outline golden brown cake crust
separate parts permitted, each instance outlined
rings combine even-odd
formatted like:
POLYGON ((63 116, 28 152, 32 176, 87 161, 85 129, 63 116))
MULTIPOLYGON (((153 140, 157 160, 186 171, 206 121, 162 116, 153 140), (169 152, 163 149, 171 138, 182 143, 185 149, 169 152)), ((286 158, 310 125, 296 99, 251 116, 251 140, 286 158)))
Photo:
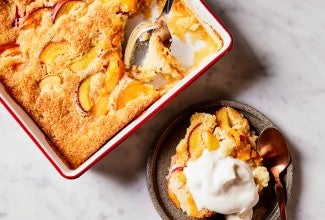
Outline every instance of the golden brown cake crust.
POLYGON ((15 22, 13 18, 14 16, 15 10, 9 3, 9 2, 3 0, 1 1, 0 2, 0 27, 0 44, 2 44, 13 41, 17 36, 17 28, 13 28, 14 22, 15 22))
POLYGON ((147 85, 142 85, 134 88, 145 88, 145 92, 140 92, 134 97, 125 92, 123 98, 118 95, 126 90, 133 80, 127 76, 123 67, 121 42, 129 11, 133 8, 132 1, 96 1, 70 1, 58 11, 56 7, 61 2, 51 1, 15 2, 0 2, 0 22, 6 25, 1 26, 0 44, 4 45, 0 51, 0 79, 10 93, 26 110, 45 133, 57 151, 71 168, 76 168, 94 153, 118 131, 142 112, 151 104, 159 98, 160 94, 147 85), (13 11, 17 7, 19 12, 26 10, 15 27, 15 15, 13 11), (115 106, 119 99, 123 99, 123 105, 119 109, 115 106), (91 87, 81 86, 87 77, 91 87), (88 101, 92 102, 90 108, 85 110, 88 101))

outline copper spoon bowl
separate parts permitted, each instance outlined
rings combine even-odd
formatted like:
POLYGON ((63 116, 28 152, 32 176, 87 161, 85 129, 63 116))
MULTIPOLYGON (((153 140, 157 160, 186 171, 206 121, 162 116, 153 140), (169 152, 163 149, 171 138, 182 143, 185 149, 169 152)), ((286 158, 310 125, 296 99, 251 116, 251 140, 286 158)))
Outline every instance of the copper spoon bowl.
POLYGON ((280 210, 281 220, 286 220, 285 197, 285 191, 281 182, 280 174, 287 168, 290 162, 290 155, 288 147, 284 137, 277 128, 269 127, 264 129, 259 136, 257 143, 257 148, 258 152, 263 159, 263 164, 270 170, 274 177, 275 181, 275 185, 274 187, 279 207, 280 210))

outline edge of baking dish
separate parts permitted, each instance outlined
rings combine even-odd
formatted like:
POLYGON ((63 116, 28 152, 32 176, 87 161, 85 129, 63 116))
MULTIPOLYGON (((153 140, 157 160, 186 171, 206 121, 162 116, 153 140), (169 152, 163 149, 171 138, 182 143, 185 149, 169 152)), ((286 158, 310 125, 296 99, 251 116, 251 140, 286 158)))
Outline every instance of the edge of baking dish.
POLYGON ((23 109, 6 91, 3 85, 0 82, 0 101, 3 105, 41 151, 57 171, 61 175, 65 178, 70 179, 74 179, 79 177, 116 147, 165 106, 176 96, 200 76, 210 67, 220 59, 223 55, 229 51, 232 46, 232 37, 230 33, 227 29, 221 22, 217 16, 203 0, 195 1, 186 0, 186 2, 196 14, 201 19, 219 34, 223 42, 222 48, 214 54, 210 56, 200 65, 185 77, 169 91, 153 104, 144 112, 120 131, 79 167, 75 169, 71 169, 65 165, 65 164, 52 148, 43 132, 31 118, 23 109))

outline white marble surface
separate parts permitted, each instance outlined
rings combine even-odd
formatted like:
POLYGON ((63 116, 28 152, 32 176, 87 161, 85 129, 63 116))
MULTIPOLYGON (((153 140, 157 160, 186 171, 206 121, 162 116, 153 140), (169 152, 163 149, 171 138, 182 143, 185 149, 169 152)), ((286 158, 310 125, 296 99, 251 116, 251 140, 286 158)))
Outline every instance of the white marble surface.
POLYGON ((301 1, 303 0, 263 1, 254 0, 248 1, 234 0, 230 1, 208 0, 209 4, 232 33, 234 38, 234 47, 226 56, 183 92, 163 110, 85 174, 76 180, 66 180, 57 173, 37 148, 1 105, 0 110, 0 219, 152 219, 159 219, 146 189, 145 166, 146 155, 155 135, 171 115, 192 104, 209 99, 228 99, 240 101, 251 105, 267 115, 284 133, 292 149, 295 171, 294 192, 288 206, 288 219, 325 219, 324 205, 325 165, 325 137, 323 127, 325 123, 325 72, 325 16, 324 12, 325 1, 321 0, 301 1))

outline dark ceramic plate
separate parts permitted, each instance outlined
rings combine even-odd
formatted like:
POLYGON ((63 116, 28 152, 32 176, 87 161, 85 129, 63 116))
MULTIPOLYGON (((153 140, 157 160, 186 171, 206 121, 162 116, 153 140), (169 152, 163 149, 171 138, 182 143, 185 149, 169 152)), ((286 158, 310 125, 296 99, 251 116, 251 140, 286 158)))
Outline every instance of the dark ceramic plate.
MULTIPOLYGON (((275 127, 268 118, 250 106, 240 103, 232 101, 217 101, 213 100, 196 105, 189 108, 184 111, 176 117, 172 119, 158 136, 149 153, 147 164, 147 181, 148 189, 155 207, 162 219, 181 220, 191 220, 192 218, 187 217, 181 210, 176 208, 168 197, 166 175, 167 175, 171 160, 171 156, 175 154, 175 149, 179 141, 183 138, 190 123, 190 117, 196 112, 214 113, 222 106, 226 106, 233 107, 245 116, 249 120, 251 127, 258 134, 267 127, 275 127)), ((254 208, 253 220, 274 220, 279 218, 279 213, 275 194, 273 189, 274 185, 274 180, 272 176, 268 187, 264 189, 263 193, 258 203, 254 208)), ((287 192, 286 199, 289 199, 292 187, 293 173, 293 166, 291 162, 286 171, 282 173, 283 182, 287 192)), ((216 215, 205 219, 214 220, 224 219, 223 215, 216 215)))

